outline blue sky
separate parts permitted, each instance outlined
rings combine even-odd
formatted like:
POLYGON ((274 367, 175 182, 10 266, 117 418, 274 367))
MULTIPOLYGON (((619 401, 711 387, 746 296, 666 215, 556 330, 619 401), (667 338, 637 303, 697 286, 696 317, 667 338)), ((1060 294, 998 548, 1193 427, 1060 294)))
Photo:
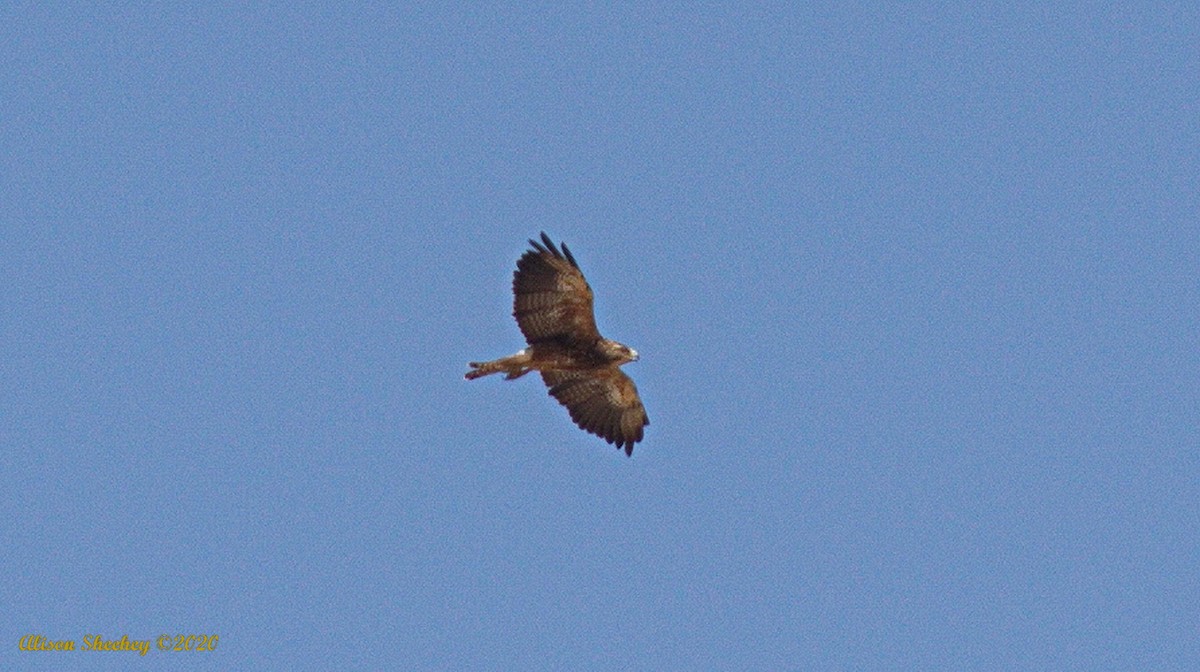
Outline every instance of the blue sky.
POLYGON ((0 661, 13 669, 685 669, 1006 670, 1193 669, 1200 665, 1200 356, 1200 13, 1189 5, 955 4, 436 4, 405 8, 317 3, 155 5, 10 3, 0 10, 0 520, 0 661), (511 272, 528 239, 543 230, 570 245, 596 293, 599 328, 643 355, 625 369, 637 382, 653 422, 631 459, 574 427, 537 379, 462 381, 467 361, 509 354, 523 346, 511 313, 511 272), (213 653, 20 652, 26 633, 57 640, 216 633, 213 653))

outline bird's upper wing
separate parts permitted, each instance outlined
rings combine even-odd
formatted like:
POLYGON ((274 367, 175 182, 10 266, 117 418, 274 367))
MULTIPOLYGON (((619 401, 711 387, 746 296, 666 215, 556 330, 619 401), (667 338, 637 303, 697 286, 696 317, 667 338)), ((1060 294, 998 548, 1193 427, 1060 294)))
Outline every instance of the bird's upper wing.
POLYGON ((564 243, 561 252, 543 231, 541 235, 542 243, 530 240, 533 249, 525 252, 518 261, 513 281, 514 301, 514 317, 529 344, 556 340, 566 346, 588 347, 600 339, 593 312, 593 294, 575 260, 564 243))
POLYGON ((648 416, 633 381, 616 366, 585 370, 560 370, 542 371, 541 375, 549 390, 549 394, 566 407, 573 421, 581 428, 600 437, 631 455, 635 443, 642 440, 645 426, 649 424, 648 416))

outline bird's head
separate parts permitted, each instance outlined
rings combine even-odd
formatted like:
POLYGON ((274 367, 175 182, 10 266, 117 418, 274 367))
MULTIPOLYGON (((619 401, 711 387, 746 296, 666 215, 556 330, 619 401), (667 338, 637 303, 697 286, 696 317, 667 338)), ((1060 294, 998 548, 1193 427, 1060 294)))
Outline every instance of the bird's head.
POLYGON ((636 350, 618 342, 606 339, 600 343, 600 350, 606 358, 619 364, 638 361, 639 355, 636 350))

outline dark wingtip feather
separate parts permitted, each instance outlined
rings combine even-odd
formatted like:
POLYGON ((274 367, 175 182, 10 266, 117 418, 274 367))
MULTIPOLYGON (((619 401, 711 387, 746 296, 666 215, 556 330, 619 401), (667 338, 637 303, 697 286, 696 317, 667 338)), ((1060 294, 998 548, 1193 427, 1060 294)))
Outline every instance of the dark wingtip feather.
POLYGON ((579 267, 575 259, 565 243, 565 242, 561 244, 562 250, 566 258, 574 267, 578 269, 579 267))
POLYGON ((529 241, 529 245, 533 245, 535 249, 542 253, 549 252, 557 257, 562 257, 562 254, 558 254, 558 247, 554 247, 554 242, 545 232, 541 232, 541 242, 535 242, 532 240, 529 241))
POLYGON ((561 253, 559 249, 560 246, 555 244, 545 231, 540 233, 541 241, 540 243, 531 239, 529 241, 530 245, 536 250, 541 253, 551 253, 555 258, 565 259, 571 263, 575 268, 579 268, 575 259, 565 243, 561 243, 561 253))

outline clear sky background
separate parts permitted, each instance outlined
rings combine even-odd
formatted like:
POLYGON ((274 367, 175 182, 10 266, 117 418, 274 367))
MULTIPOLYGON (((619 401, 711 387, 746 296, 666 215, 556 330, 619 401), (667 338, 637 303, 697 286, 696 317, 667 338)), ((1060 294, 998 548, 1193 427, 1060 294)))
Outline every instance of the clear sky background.
POLYGON ((160 4, 12 2, 0 9, 0 658, 5 669, 466 669, 1159 670, 1200 668, 1200 11, 1191 3, 634 4, 434 4, 401 9, 336 3, 160 4), (631 458, 575 428, 538 379, 463 381, 467 361, 510 354, 524 345, 511 315, 511 272, 528 239, 543 230, 570 245, 596 293, 599 328, 643 355, 625 369, 637 382, 653 422, 631 458), (219 634, 214 653, 19 653, 20 636, 63 638, 219 634))

